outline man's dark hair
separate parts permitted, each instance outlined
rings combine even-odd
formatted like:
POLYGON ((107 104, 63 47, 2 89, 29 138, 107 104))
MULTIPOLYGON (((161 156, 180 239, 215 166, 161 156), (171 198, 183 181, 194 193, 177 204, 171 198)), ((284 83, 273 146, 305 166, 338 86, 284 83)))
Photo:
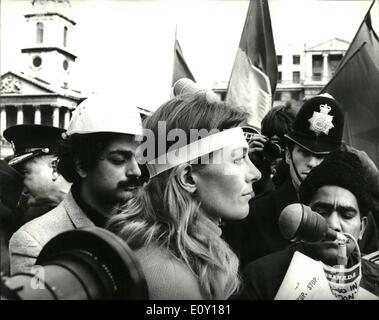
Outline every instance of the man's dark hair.
POLYGON ((358 156, 350 152, 342 151, 336 151, 327 156, 324 161, 310 172, 300 187, 300 201, 308 206, 316 191, 323 186, 338 186, 348 190, 356 197, 361 215, 361 217, 367 215, 371 208, 371 201, 366 181, 364 177, 363 168, 358 156))
POLYGON ((283 138, 285 134, 289 133, 292 129, 292 125, 295 119, 296 111, 290 106, 276 106, 271 109, 265 116, 262 120, 261 125, 261 133, 266 136, 269 137, 276 135, 281 138, 283 138))
POLYGON ((75 134, 60 142, 58 149, 59 162, 57 167, 58 171, 68 182, 72 182, 74 183, 81 180, 81 178, 76 171, 75 162, 78 159, 81 163, 84 170, 88 171, 94 168, 103 151, 119 134, 117 133, 93 133, 89 134, 75 134))

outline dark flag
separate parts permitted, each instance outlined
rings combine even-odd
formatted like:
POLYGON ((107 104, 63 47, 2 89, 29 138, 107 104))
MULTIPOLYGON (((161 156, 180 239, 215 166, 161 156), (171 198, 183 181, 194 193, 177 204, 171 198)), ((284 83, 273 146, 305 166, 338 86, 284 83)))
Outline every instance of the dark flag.
POLYGON ((322 90, 321 93, 330 93, 343 106, 345 114, 345 121, 344 139, 346 143, 358 149, 363 150, 367 153, 377 166, 379 166, 379 56, 379 38, 372 27, 371 20, 371 6, 351 44, 344 57, 341 61, 334 76, 322 90))
MULTIPOLYGON (((348 59, 360 48, 363 43, 366 43, 366 47, 369 55, 374 59, 374 62, 379 70, 379 46, 378 37, 374 30, 372 26, 372 12, 373 7, 377 0, 374 0, 371 5, 356 34, 344 56, 340 62, 336 71, 337 71, 343 67, 348 59)), ((379 19, 379 17, 375 17, 373 18, 379 19)))
POLYGON ((272 31, 268 2, 267 0, 251 0, 249 6, 237 53, 229 82, 226 101, 233 106, 245 108, 251 116, 249 122, 253 126, 260 128, 260 122, 272 105, 272 97, 275 91, 277 80, 277 65, 275 48, 272 31))
POLYGON ((175 36, 174 57, 173 75, 172 78, 172 87, 179 79, 186 78, 187 78, 195 82, 196 82, 194 77, 191 72, 184 58, 182 50, 176 36, 175 36))

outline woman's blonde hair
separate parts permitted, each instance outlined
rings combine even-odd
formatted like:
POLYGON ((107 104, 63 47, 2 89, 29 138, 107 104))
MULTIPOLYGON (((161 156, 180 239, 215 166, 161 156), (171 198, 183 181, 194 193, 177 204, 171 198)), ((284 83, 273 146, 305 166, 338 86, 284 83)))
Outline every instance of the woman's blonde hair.
MULTIPOLYGON (((177 173, 180 167, 175 167, 152 178, 139 192, 118 214, 111 218, 108 228, 117 234, 127 242, 133 250, 154 243, 166 248, 177 258, 187 265, 199 280, 205 299, 226 299, 235 292, 239 285, 238 269, 239 263, 238 259, 228 245, 220 236, 219 229, 210 219, 202 207, 200 199, 183 188, 180 184, 177 173)), ((174 128, 180 128, 189 133, 189 129, 205 129, 210 130, 214 128, 221 130, 237 126, 242 122, 246 121, 246 113, 232 108, 221 102, 209 102, 203 94, 190 97, 177 97, 162 105, 145 123, 145 128, 152 130, 158 135, 157 128, 158 121, 166 121, 167 131, 174 128)), ((198 165, 197 169, 201 170, 202 165, 198 165)), ((167 144, 166 151, 171 146, 167 144)))

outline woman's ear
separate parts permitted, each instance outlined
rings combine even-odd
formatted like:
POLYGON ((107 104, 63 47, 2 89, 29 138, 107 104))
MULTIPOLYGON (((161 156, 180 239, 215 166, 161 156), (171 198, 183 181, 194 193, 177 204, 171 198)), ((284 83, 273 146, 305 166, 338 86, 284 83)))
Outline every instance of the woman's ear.
POLYGON ((87 177, 87 173, 84 169, 81 161, 79 160, 75 160, 75 169, 77 173, 80 177, 84 179, 85 178, 87 177))
POLYGON ((189 192, 190 193, 194 193, 196 190, 196 184, 193 178, 193 169, 191 165, 187 163, 178 166, 176 172, 177 170, 177 177, 178 181, 182 188, 189 192))

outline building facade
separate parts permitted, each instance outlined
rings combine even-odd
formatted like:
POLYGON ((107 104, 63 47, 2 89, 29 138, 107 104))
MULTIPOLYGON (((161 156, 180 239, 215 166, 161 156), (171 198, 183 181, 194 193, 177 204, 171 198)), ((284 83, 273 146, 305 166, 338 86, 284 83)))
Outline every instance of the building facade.
POLYGON ((39 124, 58 127, 67 128, 72 112, 85 97, 78 91, 70 88, 69 81, 70 71, 76 58, 70 46, 70 37, 76 24, 69 16, 71 4, 68 0, 32 0, 30 12, 24 16, 27 24, 27 41, 21 51, 23 62, 21 70, 10 70, 1 75, 0 96, 0 133, 1 137, 0 158, 4 158, 12 154, 11 146, 1 135, 6 128, 19 124, 39 124))
MULTIPOLYGON (((295 107, 300 107, 304 100, 308 99, 318 94, 333 76, 339 63, 349 46, 349 42, 335 38, 317 45, 299 44, 288 44, 284 46, 277 46, 276 50, 278 67, 278 79, 273 104, 275 106, 289 103, 295 107)), ((214 83, 212 88, 224 101, 226 94, 228 81, 219 81, 214 83)))
POLYGON ((303 101, 308 99, 318 94, 333 76, 339 63, 349 46, 349 42, 336 38, 319 44, 310 46, 306 44, 296 45, 288 45, 277 48, 278 74, 278 81, 274 101, 274 106, 288 102, 295 106, 301 105, 303 101))

